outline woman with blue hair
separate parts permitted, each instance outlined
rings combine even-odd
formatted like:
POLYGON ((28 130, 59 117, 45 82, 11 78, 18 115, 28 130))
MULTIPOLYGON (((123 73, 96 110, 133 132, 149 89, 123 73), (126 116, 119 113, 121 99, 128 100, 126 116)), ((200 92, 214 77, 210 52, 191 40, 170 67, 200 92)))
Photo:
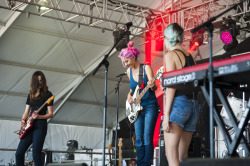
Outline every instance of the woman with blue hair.
MULTIPOLYGON (((167 87, 166 89, 166 93, 163 124, 165 146, 165 150, 169 166, 179 166, 180 161, 188 157, 188 150, 192 137, 193 133, 196 129, 196 124, 198 120, 199 114, 197 98, 197 94, 193 92, 187 91, 180 91, 173 88, 167 87)), ((164 32, 165 42, 168 52, 164 56, 165 67, 167 72, 184 68, 189 66, 196 65, 192 57, 181 45, 183 39, 184 31, 182 27, 176 23, 172 23, 166 28, 164 32)))

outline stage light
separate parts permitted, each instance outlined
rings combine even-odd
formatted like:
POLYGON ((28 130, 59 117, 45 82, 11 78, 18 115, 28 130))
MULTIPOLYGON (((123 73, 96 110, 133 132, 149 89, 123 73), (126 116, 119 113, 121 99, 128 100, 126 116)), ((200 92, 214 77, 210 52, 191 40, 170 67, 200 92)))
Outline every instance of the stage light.
POLYGON ((226 30, 222 31, 220 36, 223 43, 228 44, 230 44, 233 40, 233 38, 232 34, 229 30, 226 30))
POLYGON ((192 37, 190 41, 190 47, 188 51, 190 54, 194 51, 195 51, 197 47, 203 44, 203 33, 206 32, 202 29, 198 31, 197 32, 192 34, 192 37))
POLYGON ((7 2, 9 7, 12 8, 16 6, 16 1, 12 0, 8 0, 7 2))
MULTIPOLYGON (((155 42, 155 51, 163 51, 164 39, 164 35, 161 39, 161 35, 158 34, 155 42)), ((160 22, 161 20, 157 23, 160 24, 156 26, 156 29, 158 32, 162 32, 159 34, 163 34, 163 24, 160 22)))
POLYGON ((192 54, 191 53, 199 46, 199 43, 198 42, 194 42, 192 46, 189 48, 188 53, 192 54))
POLYGON ((37 6, 39 13, 42 12, 47 11, 45 10, 49 10, 48 5, 49 5, 48 0, 39 0, 37 4, 41 6, 37 6))
MULTIPOLYGON (((120 49, 127 48, 127 43, 128 45, 129 39, 130 31, 127 31, 125 35, 123 37, 118 43, 115 48, 119 51, 120 51, 122 50, 120 49)), ((120 39, 121 35, 123 35, 125 31, 125 27, 117 27, 113 32, 114 39, 114 43, 115 43, 120 39)))
POLYGON ((224 50, 227 51, 231 50, 232 49, 237 46, 238 42, 236 38, 236 37, 239 33, 238 29, 237 31, 236 21, 235 21, 230 17, 232 16, 228 16, 228 18, 225 18, 225 16, 222 20, 222 24, 220 28, 220 37, 222 41, 225 45, 223 47, 224 50))
MULTIPOLYGON (((250 12, 248 12, 244 14, 243 18, 245 22, 249 21, 250 19, 250 12)), ((249 9, 250 5, 250 3, 248 7, 249 9)))

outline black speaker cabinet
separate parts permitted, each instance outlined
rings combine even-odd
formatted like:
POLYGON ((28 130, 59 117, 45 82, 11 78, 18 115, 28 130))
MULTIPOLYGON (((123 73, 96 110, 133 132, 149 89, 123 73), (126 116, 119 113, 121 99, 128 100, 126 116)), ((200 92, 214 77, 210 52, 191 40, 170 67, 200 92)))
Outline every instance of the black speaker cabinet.
POLYGON ((250 158, 240 159, 242 158, 238 158, 222 159, 204 159, 200 158, 202 159, 188 159, 181 162, 180 166, 249 166, 250 164, 250 158))
POLYGON ((46 163, 52 163, 52 152, 49 150, 43 150, 42 152, 42 156, 44 152, 46 156, 46 163))
POLYGON ((86 166, 86 164, 84 163, 51 163, 47 164, 47 166, 86 166))
POLYGON ((165 149, 164 138, 159 138, 159 151, 160 153, 159 154, 160 166, 168 166, 168 162, 165 154, 165 149))

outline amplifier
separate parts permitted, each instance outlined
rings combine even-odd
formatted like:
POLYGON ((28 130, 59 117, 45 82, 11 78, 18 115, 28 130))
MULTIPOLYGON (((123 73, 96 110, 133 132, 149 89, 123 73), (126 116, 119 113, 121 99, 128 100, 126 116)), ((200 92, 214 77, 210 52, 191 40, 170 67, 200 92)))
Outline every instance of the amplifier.
POLYGON ((168 166, 168 162, 165 154, 165 149, 164 138, 159 138, 159 149, 160 153, 159 154, 160 166, 168 166))
POLYGON ((163 121, 163 116, 161 116, 161 121, 159 129, 159 136, 162 137, 164 136, 164 133, 162 125, 163 121))

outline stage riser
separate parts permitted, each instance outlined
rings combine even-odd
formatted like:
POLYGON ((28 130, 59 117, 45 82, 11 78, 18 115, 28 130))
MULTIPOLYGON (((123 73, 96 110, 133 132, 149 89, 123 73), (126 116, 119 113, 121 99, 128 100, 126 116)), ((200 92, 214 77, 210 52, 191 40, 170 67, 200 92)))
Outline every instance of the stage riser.
POLYGON ((181 166, 249 166, 250 164, 250 159, 242 159, 238 158, 236 159, 191 159, 184 161, 179 165, 181 166))

